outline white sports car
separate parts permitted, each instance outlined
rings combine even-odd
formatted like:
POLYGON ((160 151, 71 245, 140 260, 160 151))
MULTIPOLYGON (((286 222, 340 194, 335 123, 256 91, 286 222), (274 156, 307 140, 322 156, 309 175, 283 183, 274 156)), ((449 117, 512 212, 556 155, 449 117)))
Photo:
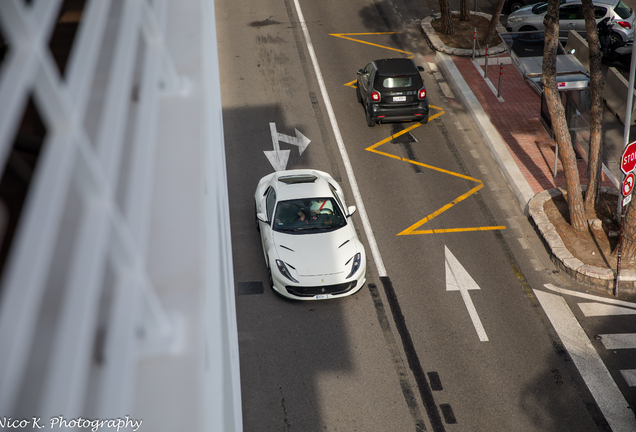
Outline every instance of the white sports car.
POLYGON ((345 207, 343 190, 329 174, 317 170, 303 169, 276 172, 264 177, 260 180, 255 193, 256 225, 260 232, 265 261, 268 268, 270 286, 283 297, 302 300, 316 300, 348 296, 360 290, 366 281, 366 257, 363 245, 358 239, 351 216, 356 210, 355 206, 345 207))

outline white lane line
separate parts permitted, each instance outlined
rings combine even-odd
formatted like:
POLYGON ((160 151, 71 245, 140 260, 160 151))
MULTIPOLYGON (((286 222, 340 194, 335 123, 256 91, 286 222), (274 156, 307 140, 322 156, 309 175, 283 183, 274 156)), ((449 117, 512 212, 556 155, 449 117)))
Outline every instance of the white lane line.
POLYGON ((546 288, 564 295, 568 295, 577 297, 616 305, 623 306, 630 308, 636 308, 636 303, 619 300, 618 299, 608 298, 573 291, 561 288, 556 286, 552 284, 543 284, 546 288))
POLYGON ((631 387, 636 387, 636 369, 630 369, 628 370, 622 370, 620 371, 628 385, 631 387))
POLYGON ((336 119, 318 62, 302 12, 298 0, 294 0, 294 3, 306 44, 315 72, 323 99, 345 168, 356 204, 369 244, 379 277, 386 277, 387 275, 370 223, 362 197, 357 184, 352 166, 337 123, 336 119))
POLYGON ((636 334, 622 334, 606 334, 598 335, 601 337, 601 341, 606 349, 610 350, 619 349, 632 349, 636 348, 636 334))
POLYGON ((604 316, 631 315, 636 314, 636 309, 622 307, 600 303, 595 303, 590 302, 586 303, 578 303, 578 305, 581 310, 586 317, 604 316))
POLYGON ((636 418, 603 362, 575 317, 563 297, 538 290, 533 290, 547 315, 597 403, 603 413, 613 432, 632 432, 636 430, 636 418))

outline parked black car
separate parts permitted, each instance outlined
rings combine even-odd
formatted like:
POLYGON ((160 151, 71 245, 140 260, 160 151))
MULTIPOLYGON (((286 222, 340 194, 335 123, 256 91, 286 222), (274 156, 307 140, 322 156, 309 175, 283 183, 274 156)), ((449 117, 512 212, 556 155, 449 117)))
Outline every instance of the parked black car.
POLYGON ((372 128, 377 123, 388 121, 420 121, 423 125, 428 122, 429 105, 424 84, 419 72, 425 70, 420 66, 416 66, 412 59, 398 58, 391 58, 372 61, 365 68, 357 70, 357 87, 356 92, 358 101, 364 105, 366 115, 367 125, 372 128))

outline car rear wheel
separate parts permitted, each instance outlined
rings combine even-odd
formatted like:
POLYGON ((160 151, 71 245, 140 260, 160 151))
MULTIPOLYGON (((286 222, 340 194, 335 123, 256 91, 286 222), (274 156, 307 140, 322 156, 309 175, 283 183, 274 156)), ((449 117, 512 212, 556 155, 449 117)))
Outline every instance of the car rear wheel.
POLYGON ((356 87, 356 93, 357 99, 359 103, 362 103, 362 99, 359 87, 356 87))
POLYGON ((427 124, 428 122, 428 115, 425 115, 420 121, 421 124, 427 124))
POLYGON ((610 35, 610 46, 613 46, 621 42, 622 42, 622 38, 618 33, 614 32, 613 31, 610 35))
POLYGON ((373 127, 377 124, 376 123, 371 117, 368 109, 365 110, 366 118, 366 119, 368 127, 373 127))

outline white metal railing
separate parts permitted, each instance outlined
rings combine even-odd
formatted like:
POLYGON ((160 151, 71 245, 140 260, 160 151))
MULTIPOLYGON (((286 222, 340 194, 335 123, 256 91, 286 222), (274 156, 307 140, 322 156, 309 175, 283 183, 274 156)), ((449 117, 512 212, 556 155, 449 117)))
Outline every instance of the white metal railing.
POLYGON ((32 97, 46 127, 46 136, 1 281, 0 306, 0 417, 25 418, 40 417, 43 424, 56 417, 93 419, 138 418, 152 431, 171 430, 174 422, 189 426, 182 430, 242 431, 237 339, 219 79, 213 2, 198 0, 87 0, 63 78, 47 46, 64 0, 0 0, 0 27, 9 48, 0 69, 0 168, 5 166, 27 101, 32 97), (183 251, 171 249, 169 223, 182 235, 178 237, 191 260, 173 258, 183 251), (179 24, 172 16, 188 20, 195 43, 173 29, 179 24), (196 153, 174 164, 166 157, 182 146, 196 153), (169 371, 179 371, 193 386, 170 386, 169 371), (176 111, 200 116, 186 125, 169 114, 176 111), (164 403, 174 398, 194 401, 184 411, 164 403), (195 67, 177 54, 183 49, 202 59, 195 67), (180 202, 183 213, 165 204, 182 193, 189 197, 180 202), (189 146, 173 139, 182 135, 189 146), (182 219, 192 213, 195 220, 182 219))

